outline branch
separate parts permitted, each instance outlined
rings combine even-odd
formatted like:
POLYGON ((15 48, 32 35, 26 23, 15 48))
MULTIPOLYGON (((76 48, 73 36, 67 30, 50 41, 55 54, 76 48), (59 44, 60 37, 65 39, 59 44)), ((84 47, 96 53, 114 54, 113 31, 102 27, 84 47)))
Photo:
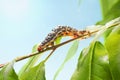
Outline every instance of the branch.
POLYGON ((49 55, 48 55, 44 61, 46 62, 56 49, 57 48, 54 48, 49 55))
MULTIPOLYGON (((90 35, 99 31, 94 31, 88 34, 83 35, 76 38, 71 39, 66 41, 54 46, 48 48, 44 50, 39 52, 37 51, 33 53, 28 54, 30 55, 25 55, 20 57, 16 57, 15 60, 15 62, 17 62, 31 57, 42 53, 49 50, 51 50, 55 51, 53 50, 61 46, 73 41, 77 39, 84 39, 84 36, 86 39, 85 35, 86 36, 90 35)), ((4 63, 6 64, 0 64, 0 68, 1 68, 7 64, 9 63, 4 63)), ((46 57, 45 61, 47 59, 46 57)), ((52 51, 51 53, 53 53, 52 51)), ((90 37, 91 36, 89 36, 89 37, 90 37)), ((49 57, 49 56, 48 55, 48 57, 49 57)))
MULTIPOLYGON (((104 29, 105 26, 107 29, 111 28, 120 24, 119 22, 117 23, 112 23, 111 25, 107 26, 106 25, 101 27, 100 29, 96 30, 93 31, 88 33, 89 34, 85 34, 76 38, 71 39, 66 41, 54 46, 48 48, 44 50, 39 52, 37 51, 28 55, 23 56, 15 58, 15 62, 17 62, 23 60, 27 58, 29 58, 33 56, 37 55, 49 50, 53 50, 52 51, 50 54, 49 56, 48 54, 48 57, 44 60, 47 60, 51 54, 59 47, 73 41, 77 39, 84 39, 88 38, 93 34, 97 33, 99 31, 104 29)), ((0 64, 0 68, 1 68, 7 64, 9 63, 4 63, 6 64, 0 64)))

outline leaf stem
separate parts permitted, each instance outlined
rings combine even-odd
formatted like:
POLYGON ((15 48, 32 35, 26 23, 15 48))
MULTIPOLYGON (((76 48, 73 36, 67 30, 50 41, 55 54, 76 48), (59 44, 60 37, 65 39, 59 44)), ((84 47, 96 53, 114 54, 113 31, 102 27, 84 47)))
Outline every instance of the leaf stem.
POLYGON ((44 61, 46 62, 56 49, 55 47, 51 52, 45 59, 44 61))

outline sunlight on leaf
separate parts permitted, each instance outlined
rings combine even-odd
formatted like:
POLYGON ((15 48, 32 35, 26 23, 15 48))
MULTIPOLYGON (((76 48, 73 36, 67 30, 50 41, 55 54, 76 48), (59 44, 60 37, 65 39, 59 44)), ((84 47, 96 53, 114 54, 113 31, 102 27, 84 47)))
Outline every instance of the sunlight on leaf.
POLYGON ((4 66, 0 72, 0 80, 19 80, 17 75, 14 69, 13 70, 14 61, 13 61, 8 64, 9 65, 4 66))
POLYGON ((64 61, 57 71, 54 77, 54 80, 55 80, 58 75, 60 72, 64 67, 65 63, 69 61, 75 54, 78 48, 79 42, 77 39, 76 42, 75 40, 72 46, 71 46, 68 52, 64 61))
POLYGON ((118 3, 119 0, 100 0, 102 11, 103 16, 105 19, 105 16, 113 6, 117 3, 118 3), (107 6, 106 4, 107 2, 107 6))
POLYGON ((108 63, 109 65, 107 54, 107 52, 103 45, 99 42, 94 42, 96 43, 92 43, 90 46, 89 50, 88 52, 88 48, 83 50, 80 55, 79 60, 78 58, 78 63, 77 68, 72 77, 71 80, 112 80, 109 68, 109 67, 108 63), (84 55, 85 54, 87 55, 84 55))
POLYGON ((109 55, 109 61, 111 72, 113 76, 114 80, 119 80, 120 78, 119 74, 120 76, 120 26, 117 26, 117 27, 113 29, 111 33, 107 38, 105 44, 106 47, 108 51, 109 55))
MULTIPOLYGON (((23 73, 28 70, 32 67, 34 66, 34 65, 38 60, 41 54, 34 56, 30 58, 26 64, 22 67, 19 73, 19 76, 22 76, 22 72, 23 73)), ((37 43, 34 47, 33 45, 32 53, 36 52, 38 47, 38 45, 37 43)))
POLYGON ((43 61, 36 66, 29 69, 28 71, 24 72, 20 79, 23 80, 46 80, 45 75, 45 68, 44 61, 43 61))
MULTIPOLYGON (((120 16, 120 0, 100 0, 101 4, 101 7, 103 15, 103 20, 100 21, 96 24, 107 24, 105 23, 115 18, 120 16), (106 4, 107 2, 107 6, 106 4)), ((107 30, 104 35, 104 39, 105 38, 109 35, 112 30, 112 28, 108 30, 107 30)))
POLYGON ((120 0, 100 0, 101 2, 101 6, 103 13, 103 20, 98 23, 99 24, 104 24, 109 21, 115 18, 120 16, 119 13, 120 15, 120 9, 119 11, 120 7, 119 9, 120 4, 120 0), (107 6, 106 4, 107 2, 107 6))

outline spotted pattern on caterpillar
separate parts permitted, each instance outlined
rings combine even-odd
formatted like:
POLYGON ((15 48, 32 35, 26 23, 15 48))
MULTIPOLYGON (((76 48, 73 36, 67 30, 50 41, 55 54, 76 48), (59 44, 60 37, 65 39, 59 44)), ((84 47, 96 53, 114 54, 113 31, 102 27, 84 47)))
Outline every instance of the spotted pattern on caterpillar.
POLYGON ((81 36, 87 33, 89 33, 89 31, 84 30, 80 31, 76 29, 69 26, 60 26, 56 27, 56 28, 52 30, 52 32, 48 34, 44 41, 39 45, 38 50, 39 52, 45 50, 46 48, 54 46, 54 42, 58 37, 71 36, 73 38, 78 38, 76 37, 81 36))

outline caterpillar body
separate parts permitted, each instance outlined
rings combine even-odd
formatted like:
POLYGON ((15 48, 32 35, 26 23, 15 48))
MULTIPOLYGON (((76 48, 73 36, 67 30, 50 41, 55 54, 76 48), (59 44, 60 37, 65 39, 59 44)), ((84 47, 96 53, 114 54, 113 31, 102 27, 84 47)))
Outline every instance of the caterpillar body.
POLYGON ((71 36, 73 38, 78 38, 76 37, 81 36, 87 33, 89 33, 89 31, 84 30, 80 31, 76 29, 69 26, 60 26, 56 27, 56 28, 52 30, 52 32, 48 34, 44 41, 39 45, 38 50, 39 52, 45 50, 46 48, 54 46, 54 42, 58 37, 71 36))

